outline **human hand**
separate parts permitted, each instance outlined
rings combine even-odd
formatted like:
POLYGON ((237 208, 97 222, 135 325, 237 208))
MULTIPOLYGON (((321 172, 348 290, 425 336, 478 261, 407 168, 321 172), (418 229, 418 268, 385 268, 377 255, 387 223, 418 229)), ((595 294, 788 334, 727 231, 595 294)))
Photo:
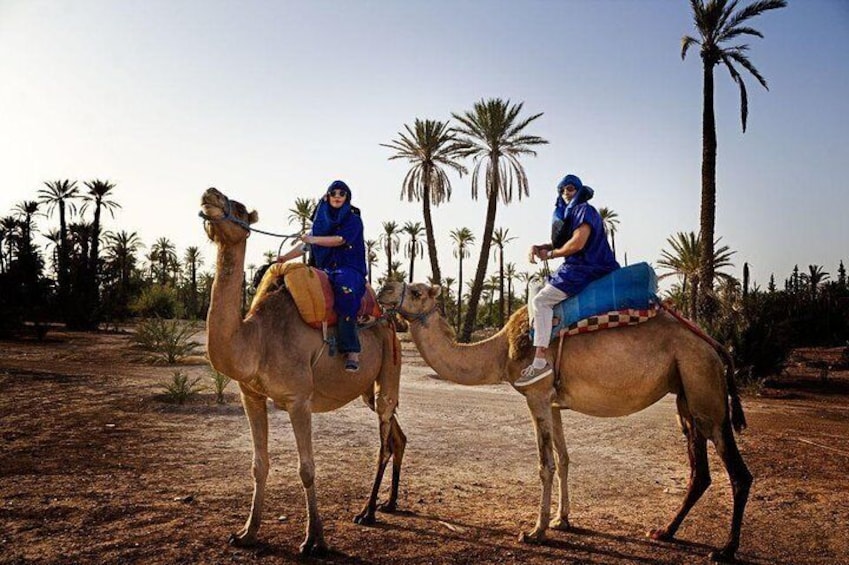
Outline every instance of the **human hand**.
POLYGON ((534 264, 536 264, 536 256, 538 252, 538 248, 536 245, 532 245, 530 249, 528 257, 529 263, 534 264))
POLYGON ((308 245, 313 243, 313 235, 312 237, 309 233, 305 233, 300 236, 300 240, 305 244, 309 244, 308 245))

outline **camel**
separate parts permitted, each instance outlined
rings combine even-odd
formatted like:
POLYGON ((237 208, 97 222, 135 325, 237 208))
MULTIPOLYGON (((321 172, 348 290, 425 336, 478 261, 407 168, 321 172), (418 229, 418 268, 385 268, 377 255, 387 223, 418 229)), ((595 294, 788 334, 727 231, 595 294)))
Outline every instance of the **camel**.
MULTIPOLYGON (((728 473, 733 491, 733 511, 730 536, 723 548, 710 554, 713 561, 733 562, 739 542, 742 519, 752 479, 735 443, 734 430, 745 428, 745 419, 733 379, 733 363, 725 363, 715 348, 662 310, 653 319, 635 326, 609 329, 566 338, 562 348, 556 382, 553 376, 517 390, 525 396, 535 426, 542 491, 537 523, 531 532, 520 534, 522 542, 542 541, 548 528, 569 530, 568 457, 560 411, 566 409, 597 417, 617 417, 632 414, 657 402, 668 393, 676 394, 679 420, 688 442, 690 480, 683 504, 667 526, 648 532, 654 540, 671 540, 690 509, 711 484, 706 447, 708 438, 712 441, 728 473), (557 516, 550 522, 552 481, 556 466, 560 495, 557 516)), ((377 300, 409 321, 412 338, 423 357, 441 379, 468 386, 514 382, 532 359, 533 349, 528 334, 529 324, 526 306, 513 314, 503 329, 489 339, 472 344, 457 344, 451 326, 440 312, 436 300, 441 290, 438 286, 389 282, 381 289, 377 300)), ((557 346, 548 350, 556 354, 557 346)))
POLYGON ((330 357, 324 347, 322 332, 303 322, 289 293, 284 290, 269 293, 255 300, 243 321, 240 310, 246 246, 251 224, 258 220, 258 215, 214 188, 203 192, 200 215, 205 219, 206 234, 217 246, 216 268, 207 320, 208 355, 212 366, 238 383, 242 402, 250 427, 253 446, 252 472, 254 488, 250 512, 244 527, 229 538, 232 545, 247 546, 256 543, 263 507, 267 475, 269 471, 267 398, 289 414, 297 445, 299 473, 305 495, 307 510, 306 538, 299 548, 304 555, 328 550, 316 501, 315 470, 312 444, 311 413, 333 411, 360 397, 378 415, 380 442, 377 469, 370 497, 354 522, 365 524, 374 523, 378 492, 388 460, 394 459, 389 500, 379 508, 390 513, 396 509, 399 478, 406 440, 395 416, 399 396, 400 358, 396 359, 400 345, 392 328, 382 322, 360 332, 362 349, 360 370, 356 373, 345 372, 341 356, 330 357))

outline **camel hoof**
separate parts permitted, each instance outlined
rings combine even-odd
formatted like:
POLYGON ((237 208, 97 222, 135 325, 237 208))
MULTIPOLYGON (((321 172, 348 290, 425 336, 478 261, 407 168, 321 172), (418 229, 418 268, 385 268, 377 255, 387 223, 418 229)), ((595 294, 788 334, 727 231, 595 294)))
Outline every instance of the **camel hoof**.
POLYGON ((377 509, 384 513, 393 513, 397 511, 397 505, 394 501, 392 502, 388 502, 378 505, 377 509))
POLYGON ((300 555, 304 557, 319 556, 326 554, 329 549, 327 545, 323 539, 318 539, 308 538, 299 546, 300 555))
POLYGON ((556 518, 549 523, 549 528, 560 531, 568 531, 572 528, 567 518, 556 518))
POLYGON ((722 550, 710 552, 709 557, 709 561, 717 563, 739 563, 735 556, 735 552, 727 548, 723 548, 722 550))
POLYGON ((250 547, 256 544, 256 538, 253 536, 249 536, 245 533, 232 533, 228 539, 228 544, 234 547, 243 548, 250 547))
POLYGON ((534 544, 539 543, 545 539, 545 530, 536 529, 531 532, 521 532, 519 536, 519 542, 529 544, 534 544))
POLYGON ((647 537, 653 540, 660 541, 670 541, 675 537, 666 529, 652 529, 647 533, 647 537))
POLYGON ((376 523, 376 519, 373 513, 371 514, 366 512, 362 512, 364 513, 359 514, 354 517, 354 523, 367 526, 369 525, 373 525, 376 523))

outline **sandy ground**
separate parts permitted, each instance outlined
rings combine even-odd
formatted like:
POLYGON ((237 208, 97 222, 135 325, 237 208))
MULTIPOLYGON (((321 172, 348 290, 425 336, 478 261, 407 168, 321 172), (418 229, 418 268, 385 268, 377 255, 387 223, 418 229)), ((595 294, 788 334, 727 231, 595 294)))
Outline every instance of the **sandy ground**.
MULTIPOLYGON (((216 405, 209 391, 181 407, 163 402, 161 387, 176 369, 138 362, 125 334, 56 333, 46 343, 0 341, 0 563, 67 564, 276 563, 298 561, 297 549, 304 536, 305 512, 291 429, 285 411, 271 411, 271 463, 266 510, 258 546, 243 550, 227 545, 228 536, 243 525, 251 503, 250 436, 233 384, 229 385, 226 405, 216 405)), ((397 514, 379 514, 379 523, 369 528, 352 523, 370 489, 377 447, 376 417, 359 401, 336 412, 315 416, 314 429, 319 506, 332 552, 309 563, 574 563, 605 564, 702 563, 710 550, 724 543, 730 521, 730 486, 717 458, 711 453, 713 485, 683 524, 676 543, 655 543, 644 537, 647 529, 664 525, 680 504, 688 478, 685 443, 677 427, 672 396, 642 412, 622 419, 599 419, 563 413, 571 459, 570 478, 573 532, 552 532, 544 545, 523 545, 517 534, 534 526, 539 494, 535 440, 523 398, 506 386, 467 388, 435 380, 408 341, 405 346, 400 421, 409 439, 397 514)), ((755 478, 739 554, 743 562, 761 564, 849 563, 849 372, 830 374, 836 383, 823 387, 801 363, 783 388, 748 394, 744 400, 750 427, 738 440, 755 478)), ((212 384, 203 364, 182 364, 179 368, 212 384)))

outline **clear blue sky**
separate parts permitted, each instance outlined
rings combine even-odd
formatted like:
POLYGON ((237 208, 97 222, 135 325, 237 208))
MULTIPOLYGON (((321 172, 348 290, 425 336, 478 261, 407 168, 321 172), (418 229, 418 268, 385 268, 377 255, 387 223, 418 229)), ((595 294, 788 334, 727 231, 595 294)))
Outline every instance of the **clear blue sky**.
MULTIPOLYGON (((6 215, 17 202, 33 198, 44 180, 105 178, 118 184, 114 196, 124 207, 104 227, 137 231, 148 246, 159 237, 170 237, 180 249, 198 244, 211 266, 214 248, 207 244, 196 214, 201 191, 213 185, 260 212, 260 228, 291 232, 286 216, 296 197, 318 196, 334 178, 347 180, 364 215, 367 238, 377 238, 382 220, 420 220, 420 205, 399 201, 400 185, 407 168, 381 146, 417 117, 446 120, 483 98, 500 97, 524 103, 526 114, 545 112, 527 131, 551 142, 525 161, 532 196, 499 210, 497 222, 517 238, 507 257, 525 271, 527 247, 546 239, 555 183, 567 172, 575 172, 596 189, 595 205, 612 207, 621 219, 616 248, 630 261, 656 261, 668 235, 698 229, 701 155, 701 65, 697 50, 680 60, 680 36, 694 33, 689 5, 685 0, 236 2, 163 0, 141 2, 0 0, 0 215, 6 215)), ((734 275, 749 261, 755 281, 764 286, 773 271, 780 286, 794 265, 820 264, 835 277, 839 260, 849 263, 849 170, 849 4, 843 0, 791 0, 788 9, 770 12, 752 22, 766 37, 750 39, 750 57, 769 83, 769 93, 748 77, 749 132, 741 134, 738 91, 725 70, 717 68, 718 191, 717 234, 736 252, 734 275)), ((485 205, 470 199, 470 178, 452 176, 454 198, 434 212, 444 272, 456 273, 447 232, 463 225, 481 237, 485 205)), ((262 251, 277 248, 277 241, 258 235, 249 241, 248 262, 260 264, 262 251)), ((416 277, 423 280, 430 270, 421 262, 416 277)))

